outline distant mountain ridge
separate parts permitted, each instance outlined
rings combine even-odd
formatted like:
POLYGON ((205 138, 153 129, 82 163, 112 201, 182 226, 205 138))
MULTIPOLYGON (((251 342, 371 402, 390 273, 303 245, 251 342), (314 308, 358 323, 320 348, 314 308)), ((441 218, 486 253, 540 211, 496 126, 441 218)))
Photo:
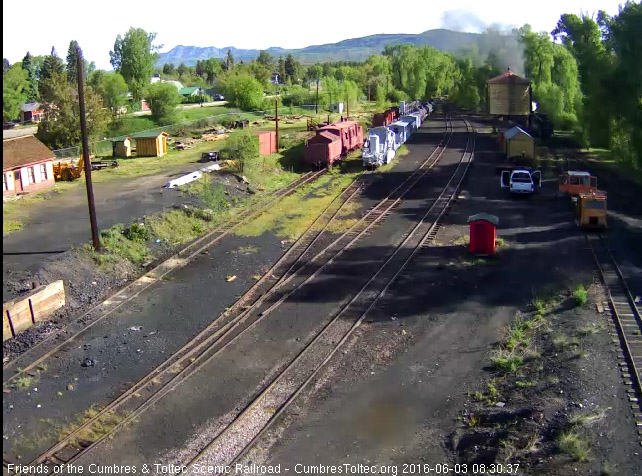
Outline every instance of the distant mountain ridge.
MULTIPOLYGON (((267 52, 276 57, 291 54, 298 60, 308 64, 325 61, 361 61, 374 54, 380 54, 387 44, 407 43, 419 46, 430 46, 436 49, 447 52, 455 52, 466 46, 479 43, 481 35, 476 33, 461 32, 444 29, 435 29, 416 34, 380 34, 357 38, 343 40, 336 43, 310 46, 300 49, 287 49, 276 47, 267 48, 267 52)), ((167 63, 171 63, 177 66, 181 63, 191 66, 195 65, 198 60, 204 60, 213 57, 223 59, 229 49, 237 61, 249 61, 256 58, 261 50, 257 49, 240 49, 232 46, 220 48, 212 47, 199 47, 178 45, 167 52, 161 53, 157 62, 157 66, 161 66, 167 63)))

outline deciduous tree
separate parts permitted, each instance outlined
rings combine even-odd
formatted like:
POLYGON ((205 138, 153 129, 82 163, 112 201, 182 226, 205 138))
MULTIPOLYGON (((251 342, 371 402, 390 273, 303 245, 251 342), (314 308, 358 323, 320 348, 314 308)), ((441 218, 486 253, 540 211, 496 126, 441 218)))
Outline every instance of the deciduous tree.
POLYGON ((3 121, 12 121, 18 118, 21 105, 27 101, 27 96, 26 91, 28 87, 27 72, 21 67, 20 63, 16 63, 4 72, 3 70, 3 121))
POLYGON ((134 100, 137 101, 141 99, 145 89, 149 83, 154 70, 154 64, 158 55, 155 51, 161 47, 153 45, 157 33, 147 33, 144 29, 132 27, 124 36, 118 35, 114 45, 114 50, 109 52, 110 56, 110 61, 115 70, 123 76, 128 85, 134 100))
POLYGON ((146 93, 146 98, 149 103, 152 115, 156 122, 161 125, 170 124, 176 121, 178 116, 178 112, 176 107, 181 101, 181 97, 178 93, 176 87, 171 84, 165 83, 156 83, 148 86, 146 93))

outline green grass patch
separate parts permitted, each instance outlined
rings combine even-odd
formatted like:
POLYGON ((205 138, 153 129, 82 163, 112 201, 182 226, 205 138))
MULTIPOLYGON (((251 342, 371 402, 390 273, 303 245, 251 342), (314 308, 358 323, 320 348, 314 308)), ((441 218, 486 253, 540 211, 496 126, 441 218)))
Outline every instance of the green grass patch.
POLYGON ((582 306, 586 304, 588 299, 588 292, 581 283, 573 290, 572 294, 573 300, 576 306, 582 306))
POLYGON ((559 451, 572 457, 574 460, 579 462, 587 460, 590 452, 589 445, 579 434, 572 430, 561 433, 556 441, 559 451))
POLYGON ((572 338, 564 334, 556 335, 552 340, 553 344, 557 349, 563 350, 570 347, 579 345, 579 340, 576 338, 572 338))
POLYGON ((3 219, 3 236, 5 236, 11 233, 12 232, 17 231, 22 229, 24 225, 22 222, 15 220, 7 220, 3 219))
POLYGON ((459 246, 463 246, 468 247, 470 243, 470 237, 468 234, 459 238, 454 241, 454 245, 459 246))
POLYGON ((97 252, 87 244, 83 247, 95 261, 102 266, 117 263, 126 260, 134 264, 139 265, 151 256, 146 243, 141 234, 148 237, 148 231, 142 232, 139 225, 134 225, 139 231, 130 233, 129 229, 125 229, 124 224, 117 224, 110 228, 100 232, 101 250, 97 252))
POLYGON ((523 356, 512 351, 508 351, 500 349, 491 357, 491 361, 496 369, 505 373, 513 373, 518 371, 525 363, 523 356))
MULTIPOLYGON (((120 423, 126 418, 127 414, 118 415, 110 411, 98 418, 89 426, 81 431, 71 440, 78 443, 87 442, 94 442, 110 432, 120 423)), ((94 406, 75 419, 73 423, 59 430, 58 439, 63 439, 94 418, 99 414, 100 410, 99 406, 94 406)))
POLYGON ((212 184, 208 175, 203 175, 200 179, 188 185, 185 189, 186 193, 198 197, 204 203, 205 207, 215 212, 217 212, 228 208, 229 204, 226 197, 225 191, 223 186, 218 184, 212 184))
POLYGON ((26 375, 27 376, 20 377, 15 380, 15 386, 19 389, 23 390, 29 388, 34 382, 34 377, 33 377, 26 375))
POLYGON ((336 168, 312 184, 303 187, 293 194, 282 199, 276 204, 258 217, 237 229, 235 233, 241 236, 259 236, 268 231, 272 231, 279 237, 294 240, 298 238, 330 204, 341 192, 344 188, 348 186, 360 172, 350 172, 342 173, 342 169, 349 169, 351 165, 343 163, 341 168, 336 168))
POLYGON ((186 243, 198 237, 204 233, 214 228, 217 225, 212 221, 209 222, 194 214, 189 214, 182 210, 172 210, 170 211, 149 217, 146 221, 154 237, 172 246, 186 243))
POLYGON ((389 163, 381 166, 377 168, 376 173, 383 173, 387 172, 393 168, 398 162, 400 158, 408 154, 409 152, 408 148, 403 144, 396 152, 394 159, 389 163))

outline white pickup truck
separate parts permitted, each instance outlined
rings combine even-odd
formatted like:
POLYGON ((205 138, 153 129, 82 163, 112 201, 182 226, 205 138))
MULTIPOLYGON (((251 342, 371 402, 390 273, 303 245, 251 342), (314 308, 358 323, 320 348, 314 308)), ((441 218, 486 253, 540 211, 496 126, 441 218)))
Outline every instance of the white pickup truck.
POLYGON ((541 185, 541 172, 537 171, 533 172, 529 169, 525 168, 518 168, 511 170, 502 170, 501 175, 501 188, 507 188, 511 193, 520 194, 533 194, 541 185))

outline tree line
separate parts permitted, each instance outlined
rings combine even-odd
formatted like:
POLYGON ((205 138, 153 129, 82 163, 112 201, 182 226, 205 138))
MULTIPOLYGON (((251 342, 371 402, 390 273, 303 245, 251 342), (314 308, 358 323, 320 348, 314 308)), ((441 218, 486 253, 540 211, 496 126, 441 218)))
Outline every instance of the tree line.
MULTIPOLYGON (((165 82, 149 83, 155 73, 165 80, 177 80, 187 86, 211 88, 224 95, 231 105, 247 110, 272 109, 274 100, 264 96, 280 93, 278 100, 287 105, 319 104, 320 109, 328 108, 331 102, 346 101, 352 108, 361 100, 375 101, 381 108, 403 100, 426 99, 447 94, 451 102, 466 109, 484 111, 487 106, 486 81, 510 68, 532 80, 533 100, 538 103, 538 111, 546 113, 558 129, 573 130, 582 145, 611 148, 619 160, 642 167, 642 34, 642 5, 629 0, 612 18, 601 11, 595 18, 585 15, 563 14, 552 32, 534 32, 528 24, 506 33, 490 28, 482 34, 477 44, 455 54, 445 53, 432 48, 403 44, 388 45, 380 55, 374 55, 363 61, 328 62, 310 65, 301 64, 291 55, 277 58, 264 51, 251 61, 237 61, 229 50, 223 59, 211 58, 198 61, 195 66, 166 64, 159 68, 154 67, 158 57, 154 34, 135 27, 117 37, 109 58, 115 72, 96 71, 92 63, 86 63, 87 95, 93 123, 89 131, 95 136, 101 135, 110 120, 116 120, 120 107, 126 104, 135 107, 143 97, 149 102, 155 120, 161 125, 176 120, 176 105, 182 101, 175 86, 165 82), (101 113, 101 103, 110 114, 101 113)), ((39 128, 39 136, 52 147, 75 145, 79 142, 77 127, 69 130, 74 113, 75 42, 71 42, 65 64, 55 53, 42 57, 25 56, 22 62, 11 65, 5 59, 3 70, 3 116, 6 121, 16 119, 21 103, 39 100, 46 109, 45 119, 39 128)))

